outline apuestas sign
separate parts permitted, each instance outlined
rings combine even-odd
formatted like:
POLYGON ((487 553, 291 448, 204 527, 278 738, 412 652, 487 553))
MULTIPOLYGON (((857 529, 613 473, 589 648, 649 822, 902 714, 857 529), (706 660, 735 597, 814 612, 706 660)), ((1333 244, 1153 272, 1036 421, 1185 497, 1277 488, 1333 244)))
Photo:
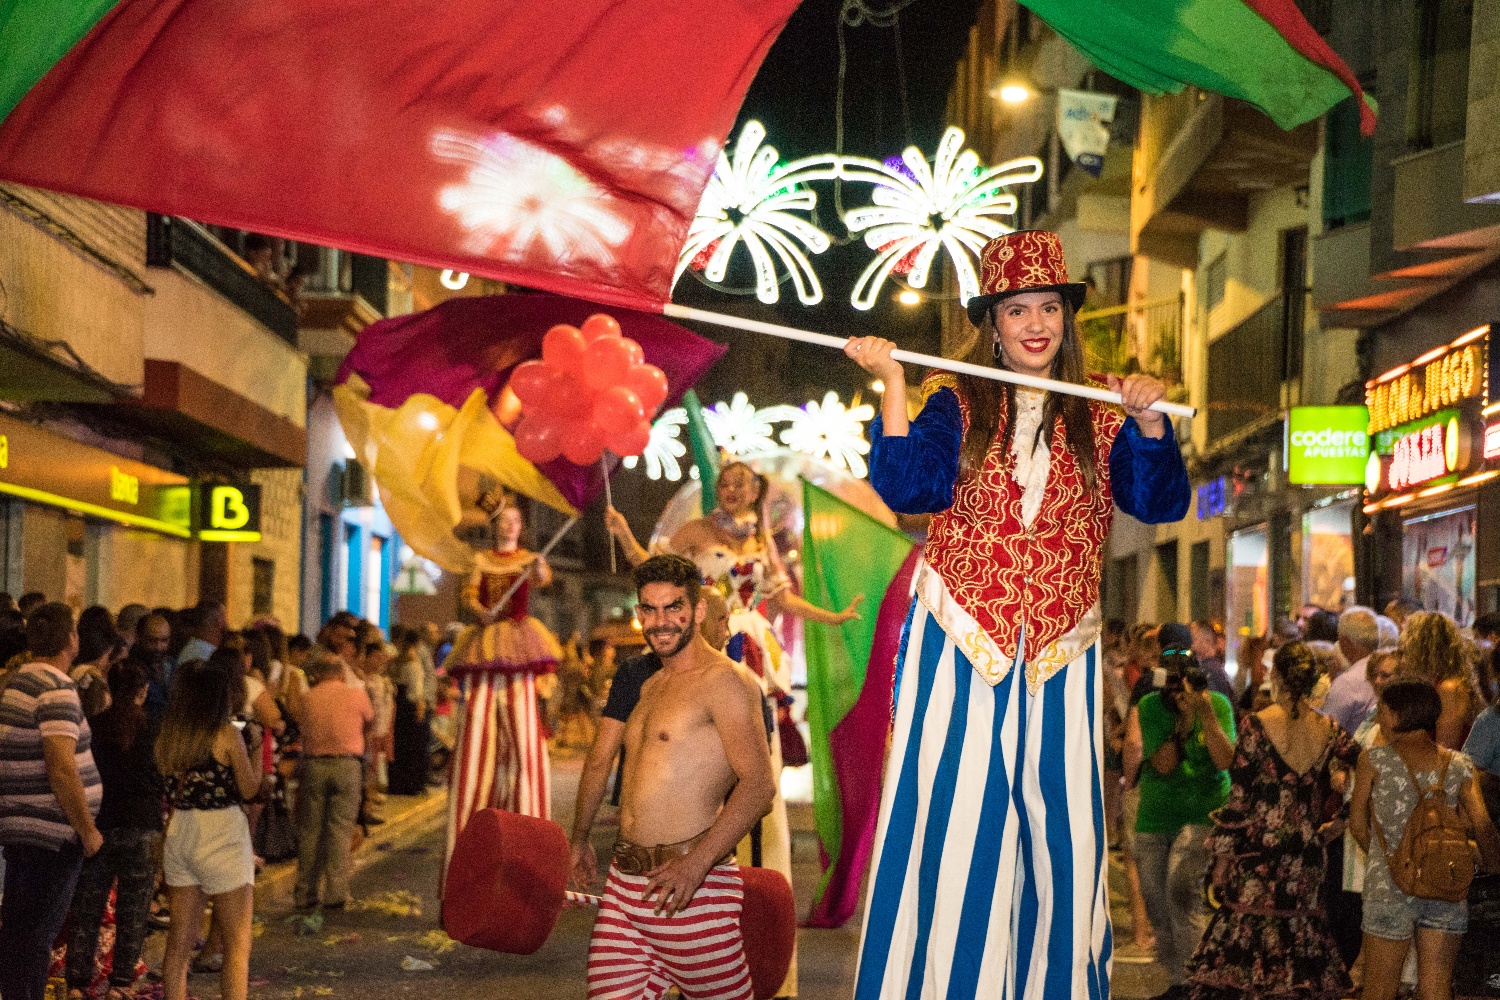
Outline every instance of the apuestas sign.
POLYGON ((1424 418, 1438 411, 1456 406, 1466 400, 1484 396, 1486 380, 1486 349, 1491 330, 1485 327, 1466 334, 1445 347, 1438 348, 1367 383, 1366 402, 1369 412, 1369 432, 1373 434, 1424 418))
POLYGON ((195 497, 195 521, 197 537, 202 541, 219 542, 245 541, 252 542, 260 540, 261 514, 261 486, 255 485, 204 484, 198 487, 195 497))
POLYGON ((1369 414, 1365 406, 1307 406, 1290 408, 1288 422, 1288 482, 1297 485, 1358 485, 1365 481, 1366 465, 1370 451, 1369 414))

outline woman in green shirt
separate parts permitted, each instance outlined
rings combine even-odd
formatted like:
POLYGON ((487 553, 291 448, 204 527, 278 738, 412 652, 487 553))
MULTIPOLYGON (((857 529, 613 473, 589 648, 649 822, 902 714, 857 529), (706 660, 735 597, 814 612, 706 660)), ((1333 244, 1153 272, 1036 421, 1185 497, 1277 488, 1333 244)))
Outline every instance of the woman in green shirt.
POLYGON ((1136 827, 1136 856, 1143 896, 1157 940, 1157 959, 1167 973, 1170 986, 1157 1000, 1174 1000, 1183 995, 1187 961, 1197 944, 1207 920, 1199 890, 1209 860, 1204 841, 1212 828, 1208 815, 1226 802, 1230 786, 1228 768, 1234 754, 1235 730, 1232 705, 1226 697, 1207 689, 1207 680, 1190 650, 1165 650, 1155 673, 1157 689, 1143 697, 1130 717, 1128 740, 1138 749, 1139 771, 1140 802, 1136 827))

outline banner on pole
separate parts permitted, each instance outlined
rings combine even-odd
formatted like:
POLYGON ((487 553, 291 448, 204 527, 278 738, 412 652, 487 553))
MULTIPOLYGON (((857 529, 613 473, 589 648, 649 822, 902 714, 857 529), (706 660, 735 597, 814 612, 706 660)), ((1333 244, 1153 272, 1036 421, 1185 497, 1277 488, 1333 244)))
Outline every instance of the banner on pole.
POLYGON ((1113 121, 1118 101, 1116 95, 1061 89, 1058 92, 1058 133, 1067 154, 1074 164, 1096 178, 1101 175, 1110 136, 1109 124, 1113 121))

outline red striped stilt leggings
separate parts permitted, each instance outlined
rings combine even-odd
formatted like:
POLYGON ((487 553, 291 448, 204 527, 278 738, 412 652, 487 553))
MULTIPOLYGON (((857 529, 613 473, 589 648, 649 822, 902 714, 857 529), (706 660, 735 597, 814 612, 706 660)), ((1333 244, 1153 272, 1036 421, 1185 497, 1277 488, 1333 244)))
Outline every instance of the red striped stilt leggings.
POLYGON ((737 864, 725 863, 712 868, 687 908, 674 915, 656 915, 642 896, 649 881, 646 877, 625 875, 612 865, 591 941, 587 976, 589 1000, 657 1000, 674 984, 686 1000, 750 1000, 753 992, 740 924, 743 890, 737 864))

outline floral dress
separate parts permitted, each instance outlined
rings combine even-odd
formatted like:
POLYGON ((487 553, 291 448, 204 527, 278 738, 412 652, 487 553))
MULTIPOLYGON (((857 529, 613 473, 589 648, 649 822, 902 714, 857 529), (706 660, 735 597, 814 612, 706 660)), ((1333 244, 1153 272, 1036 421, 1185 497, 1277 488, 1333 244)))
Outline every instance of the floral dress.
POLYGON ((1243 996, 1330 1000, 1347 996, 1352 985, 1328 929, 1320 898, 1326 863, 1325 844, 1317 832, 1337 798, 1331 783, 1335 768, 1353 772, 1361 747, 1337 725, 1319 758, 1300 775, 1284 761, 1255 714, 1246 718, 1231 767, 1232 786, 1228 802, 1212 816, 1215 825, 1207 844, 1215 863, 1230 858, 1227 876, 1219 888, 1221 907, 1215 912, 1190 964, 1189 990, 1194 1000, 1221 1000, 1243 996))

